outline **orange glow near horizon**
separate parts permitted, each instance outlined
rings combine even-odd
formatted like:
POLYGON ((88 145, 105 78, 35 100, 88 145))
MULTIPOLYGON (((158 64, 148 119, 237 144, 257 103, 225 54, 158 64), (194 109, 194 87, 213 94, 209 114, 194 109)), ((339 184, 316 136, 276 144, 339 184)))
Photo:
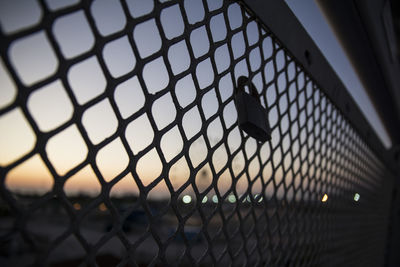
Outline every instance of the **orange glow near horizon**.
POLYGON ((6 177, 5 183, 8 188, 13 191, 30 192, 40 192, 44 193, 49 191, 53 188, 54 180, 48 169, 46 167, 39 154, 35 155, 16 167, 9 172, 6 177))
MULTIPOLYGON (((277 184, 290 174, 284 174, 281 167, 277 169, 271 168, 271 161, 276 166, 281 162, 299 169, 299 164, 283 158, 278 148, 272 158, 269 143, 263 144, 260 150, 261 165, 257 156, 246 163, 257 151, 258 143, 251 138, 245 142, 237 125, 228 134, 223 130, 237 124, 237 113, 233 98, 235 84, 231 77, 249 76, 249 66, 242 61, 233 66, 230 57, 219 57, 214 61, 218 70, 227 69, 230 65, 232 75, 214 73, 210 57, 197 63, 196 71, 177 76, 193 64, 186 50, 191 48, 197 58, 210 52, 205 26, 191 32, 190 47, 182 42, 168 48, 168 58, 161 57, 147 61, 148 56, 154 54, 163 47, 158 28, 153 19, 136 25, 133 31, 134 43, 142 59, 135 58, 130 42, 124 37, 107 42, 101 54, 92 52, 91 48, 95 41, 91 27, 87 22, 87 16, 82 10, 58 17, 52 27, 52 33, 41 31, 13 40, 8 54, 11 65, 19 80, 31 90, 24 108, 17 106, 0 116, 0 167, 6 167, 36 149, 37 134, 57 132, 47 140, 43 151, 35 154, 8 172, 5 178, 5 184, 11 191, 44 193, 52 190, 55 179, 59 176, 68 178, 63 186, 67 196, 82 193, 95 196, 101 192, 101 179, 108 184, 123 172, 128 174, 111 188, 110 195, 140 194, 136 180, 147 186, 157 179, 163 178, 149 193, 150 198, 170 197, 170 193, 164 179, 168 179, 175 191, 189 181, 202 191, 214 184, 222 195, 235 185, 238 194, 260 194, 262 190, 261 174, 266 180, 275 179, 277 184), (62 61, 55 54, 53 44, 49 40, 48 34, 52 34, 65 59, 69 60, 80 55, 85 55, 84 59, 69 65, 64 77, 60 77, 57 71, 62 61), (111 88, 106 72, 116 79, 128 74, 129 78, 111 88), (108 139, 113 139, 93 156, 89 144, 98 145, 108 139), (138 159, 136 166, 131 166, 132 160, 129 155, 135 157, 146 148, 147 153, 138 159), (148 93, 160 96, 149 104, 146 98, 148 93), (31 88, 47 78, 52 78, 43 87, 31 88), (141 72, 134 69, 139 61, 145 62, 141 72), (172 64, 174 78, 166 69, 166 63, 172 64), (80 118, 76 118, 76 108, 85 108, 80 118), (196 173, 192 170, 206 161, 210 161, 196 173), (180 154, 179 160, 169 167, 162 162, 169 163, 180 154), (175 124, 158 139, 161 131, 171 124, 175 124), (242 146, 242 150, 230 160, 228 152, 234 154, 242 146), (121 129, 121 118, 130 122, 121 129), (82 167, 74 175, 69 172, 78 166, 82 167), (41 156, 45 153, 48 159, 48 167, 41 156), (233 175, 227 169, 227 164, 232 164, 233 175), (219 176, 215 178, 211 171, 211 165, 219 176), (52 176, 48 168, 53 168, 57 175, 52 176), (216 145, 226 136, 225 144, 216 145), (154 149, 158 141, 161 152, 154 149), (96 177, 95 168, 99 171, 101 177, 96 177), (212 155, 208 147, 206 141, 212 148, 212 155), (113 92, 111 97, 104 92, 113 92), (122 138, 128 142, 123 146, 122 138), (267 166, 261 166, 271 159, 267 166), (201 130, 201 135, 193 140, 201 130), (99 65, 103 61, 106 67, 99 65), (65 127, 61 132, 56 130, 65 127)), ((0 110, 8 107, 15 102, 19 90, 8 68, 0 57, 0 110)), ((103 13, 111 15, 105 3, 94 2, 92 12, 100 33, 107 35, 123 29, 125 14, 116 12, 106 26, 102 24, 103 19, 97 20, 103 13)), ((271 126, 275 129, 271 142, 273 148, 282 144, 289 148, 289 141, 282 140, 277 125, 281 124, 282 129, 289 130, 289 119, 278 121, 278 114, 276 106, 270 113, 271 126)), ((32 12, 33 8, 22 8, 16 4, 15 9, 24 13, 22 17, 32 22, 40 19, 40 14, 32 12)), ((243 19, 238 3, 232 3, 233 12, 229 20, 239 25, 243 19)), ((23 29, 26 25, 14 25, 10 12, 3 12, 10 20, 9 33, 23 29)), ((247 48, 241 40, 232 38, 234 54, 247 48)), ((166 34, 177 37, 183 34, 183 23, 180 27, 171 27, 166 34)), ((225 27, 214 27, 213 36, 223 39, 227 33, 225 27)), ((255 39, 261 38, 256 26, 245 31, 248 38, 255 39)), ((268 36, 265 40, 266 55, 273 52, 272 40, 268 36)), ((274 68, 267 67, 271 71, 264 72, 266 80, 273 80, 275 76, 274 68)), ((163 18, 180 16, 179 9, 171 9, 163 18)), ((268 89, 268 99, 277 99, 275 87, 268 89)), ((187 10, 188 19, 197 17, 197 8, 187 10)), ((280 108, 289 109, 289 104, 286 98, 280 98, 280 108)), ((277 87, 286 88, 286 79, 278 79, 277 87)), ((278 53, 276 60, 280 65, 284 63, 283 53, 278 53)), ((270 182, 266 194, 278 189, 270 182)), ((193 188, 190 184, 184 191, 194 195, 193 188)), ((262 79, 256 79, 257 88, 263 88, 262 79)), ((304 106, 306 102, 304 98, 299 98, 299 105, 304 106)), ((299 84, 304 84, 304 77, 298 75, 299 84)), ((139 5, 131 12, 139 12, 143 6, 139 5)), ((295 129, 292 134, 299 135, 299 131, 295 129)), ((294 70, 287 70, 294 76, 294 70)))
MULTIPOLYGON (((51 165, 60 176, 69 176, 64 185, 64 190, 66 194, 71 196, 81 194, 96 197, 101 191, 101 184, 90 164, 85 165, 76 173, 70 176, 69 171, 86 160, 88 151, 87 147, 78 128, 74 124, 50 138, 46 146, 46 152, 51 165)), ((238 154, 232 159, 233 177, 227 169, 216 177, 212 177, 210 165, 206 165, 192 176, 197 187, 202 192, 212 184, 213 179, 217 179, 217 187, 221 195, 225 194, 233 184, 233 179, 237 179, 236 190, 238 194, 246 194, 250 188, 246 173, 238 176, 243 170, 248 173, 250 180, 258 179, 253 183, 250 192, 254 195, 262 193, 262 181, 256 177, 262 175, 267 180, 273 178, 278 185, 283 179, 289 182, 294 179, 296 186, 300 185, 300 176, 293 178, 291 172, 284 174, 282 167, 274 171, 271 164, 274 160, 276 165, 281 159, 279 149, 266 166, 261 167, 257 160, 249 161, 248 170, 244 170, 246 165, 243 153, 254 153, 256 149, 256 141, 249 139, 246 145, 246 150, 238 154)), ((6 186, 13 192, 42 194, 51 191, 54 183, 53 177, 39 154, 36 154, 8 172, 5 181, 6 186)), ((131 147, 126 148, 122 143, 120 137, 116 138, 99 150, 95 156, 95 164, 105 182, 111 182, 120 174, 130 168, 129 164, 130 160, 127 152, 128 148, 135 154, 141 151, 135 150, 131 147)), ((162 148, 163 154, 159 155, 155 148, 151 149, 137 161, 136 170, 137 178, 143 185, 147 186, 161 176, 164 167, 160 157, 164 156, 167 160, 174 157, 183 147, 183 143, 180 148, 172 145, 162 148)), ((182 157, 168 169, 168 178, 175 190, 184 185, 192 175, 186 158, 182 157)), ((139 190, 135 180, 130 172, 114 185, 110 192, 110 196, 139 195, 139 190)), ((189 146, 189 158, 195 166, 204 160, 208 152, 205 147, 204 138, 200 138, 189 146)), ((229 161, 224 146, 219 146, 211 156, 211 162, 216 171, 222 170, 229 161)), ((150 192, 148 197, 154 199, 168 198, 170 193, 163 179, 150 192)), ((242 141, 239 134, 230 134, 227 141, 232 145, 227 149, 237 149, 242 141)), ((268 161, 270 153, 268 143, 260 148, 262 162, 268 161)), ((300 169, 300 162, 291 163, 290 159, 284 158, 285 166, 293 165, 296 170, 300 169)), ((276 190, 270 182, 266 189, 264 194, 271 194, 276 190)), ((190 186, 183 192, 194 195, 193 188, 190 186)), ((151 143, 144 145, 142 149, 154 145, 151 143)), ((10 143, 18 144, 17 140, 11 139, 10 143)), ((278 189, 277 197, 284 197, 278 189)), ((289 192, 286 197, 292 198, 293 194, 289 192)), ((214 136, 206 136, 213 141, 214 136)), ((6 152, 2 157, 7 158, 6 152)))

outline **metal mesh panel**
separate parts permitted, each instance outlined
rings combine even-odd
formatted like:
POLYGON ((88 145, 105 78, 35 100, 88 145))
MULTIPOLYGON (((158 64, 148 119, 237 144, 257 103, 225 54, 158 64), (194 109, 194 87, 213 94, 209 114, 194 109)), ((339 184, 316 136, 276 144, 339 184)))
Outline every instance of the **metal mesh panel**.
POLYGON ((1 240, 0 261, 8 266, 39 265, 66 266, 83 265, 114 266, 188 266, 226 265, 235 266, 378 266, 382 263, 385 238, 389 187, 385 181, 390 177, 383 164, 357 134, 346 119, 265 25, 260 25, 254 15, 239 2, 227 1, 70 1, 62 2, 41 0, 1 12, 1 59, 2 99, 0 104, 1 240), (260 143, 239 130, 233 91, 240 75, 248 76, 258 88, 262 105, 267 108, 272 134, 272 141, 260 143), (23 8, 29 8, 31 16, 26 16, 23 8))

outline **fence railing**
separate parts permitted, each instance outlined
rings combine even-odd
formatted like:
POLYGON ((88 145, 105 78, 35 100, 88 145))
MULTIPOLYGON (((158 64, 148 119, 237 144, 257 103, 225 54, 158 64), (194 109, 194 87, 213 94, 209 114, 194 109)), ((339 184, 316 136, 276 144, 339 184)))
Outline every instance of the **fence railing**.
MULTIPOLYGON (((254 15, 261 1, 134 1, 43 1, 23 3, 9 1, 0 12, 1 32, 0 172, 1 214, 0 261, 6 265, 97 266, 222 266, 383 266, 394 177, 375 138, 365 119, 346 97, 344 88, 311 43, 307 50, 300 50, 309 41, 295 25, 292 33, 302 37, 297 49, 280 27, 276 16, 254 15), (239 76, 247 76, 256 88, 260 104, 266 110, 272 139, 261 143, 238 128, 235 97, 239 76), (334 89, 325 81, 334 76, 334 89)), ((290 24, 292 16, 281 4, 271 4, 265 14, 277 12, 290 24)))

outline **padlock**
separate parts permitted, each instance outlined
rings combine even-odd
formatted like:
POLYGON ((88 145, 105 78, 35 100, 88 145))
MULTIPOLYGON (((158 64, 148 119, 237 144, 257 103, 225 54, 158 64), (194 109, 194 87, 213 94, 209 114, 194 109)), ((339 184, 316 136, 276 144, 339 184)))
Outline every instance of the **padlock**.
POLYGON ((261 104, 258 95, 258 93, 253 83, 249 82, 247 77, 241 75, 238 79, 238 85, 235 91, 235 102, 238 114, 238 120, 239 128, 245 132, 250 136, 254 138, 259 141, 265 142, 271 139, 271 130, 269 126, 267 111, 261 104), (250 94, 245 91, 246 84, 249 88, 250 94))

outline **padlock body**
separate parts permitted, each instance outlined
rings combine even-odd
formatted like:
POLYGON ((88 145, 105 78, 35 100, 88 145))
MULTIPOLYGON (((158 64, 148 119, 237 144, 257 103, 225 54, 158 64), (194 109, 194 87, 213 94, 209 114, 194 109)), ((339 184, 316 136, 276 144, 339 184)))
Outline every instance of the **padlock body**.
POLYGON ((256 139, 263 142, 267 141, 271 139, 271 131, 268 122, 267 112, 264 108, 256 98, 248 94, 244 91, 238 91, 235 95, 235 100, 238 113, 238 120, 239 128, 246 132, 247 134, 256 139))

